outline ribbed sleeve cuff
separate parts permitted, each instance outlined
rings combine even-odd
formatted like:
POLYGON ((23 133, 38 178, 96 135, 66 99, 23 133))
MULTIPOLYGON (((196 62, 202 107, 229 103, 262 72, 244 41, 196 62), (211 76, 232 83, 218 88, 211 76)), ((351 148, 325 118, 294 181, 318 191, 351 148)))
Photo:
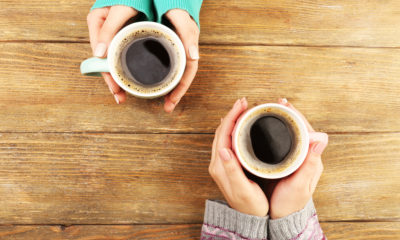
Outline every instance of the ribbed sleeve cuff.
POLYGON ((151 0, 97 0, 92 7, 91 10, 104 7, 118 5, 123 5, 131 7, 143 13, 144 13, 147 18, 147 20, 151 21, 154 20, 153 7, 152 3, 153 4, 151 0))
POLYGON ((288 216, 278 219, 270 219, 269 224, 269 228, 270 238, 273 239, 285 240, 286 239, 293 239, 297 237, 306 229, 307 223, 312 217, 316 215, 316 211, 312 199, 311 199, 303 209, 288 216))
POLYGON ((267 239, 268 216, 264 217, 253 216, 241 213, 229 207, 225 202, 220 201, 216 201, 206 200, 206 208, 204 216, 204 225, 213 229, 214 234, 219 231, 226 232, 236 235, 237 238, 256 239, 267 239))
POLYGON ((158 22, 161 22, 162 18, 162 17, 168 10, 175 9, 182 9, 187 11, 192 17, 200 28, 200 23, 199 19, 200 11, 203 0, 167 0, 169 1, 161 0, 154 0, 154 2, 157 13, 156 12, 158 22))

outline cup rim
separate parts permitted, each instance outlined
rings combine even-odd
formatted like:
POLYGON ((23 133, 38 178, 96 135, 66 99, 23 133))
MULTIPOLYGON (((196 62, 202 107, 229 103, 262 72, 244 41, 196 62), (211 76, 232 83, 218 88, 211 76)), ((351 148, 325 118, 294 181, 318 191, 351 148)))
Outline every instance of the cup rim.
POLYGON ((166 26, 159 23, 147 21, 140 22, 136 22, 129 25, 120 30, 114 37, 111 42, 108 49, 107 58, 107 64, 109 65, 110 73, 113 78, 118 85, 127 92, 134 96, 142 98, 154 98, 159 97, 165 95, 171 91, 177 86, 181 79, 183 75, 185 69, 186 63, 186 53, 182 42, 177 34, 172 30, 166 26), (164 33, 171 38, 171 39, 175 44, 180 55, 182 56, 177 64, 183 67, 179 67, 178 71, 173 80, 167 87, 159 91, 152 93, 143 93, 133 90, 127 86, 120 80, 115 72, 115 69, 112 67, 115 61, 114 54, 110 54, 115 52, 119 42, 125 37, 127 33, 133 30, 143 28, 147 28, 145 27, 155 29, 164 33))
POLYGON ((236 154, 239 161, 244 168, 252 174, 262 178, 271 179, 276 179, 285 177, 291 174, 297 170, 301 166, 305 159, 308 153, 309 143, 309 133, 306 125, 302 118, 293 110, 286 106, 280 104, 274 103, 266 103, 254 107, 245 112, 240 118, 235 127, 235 131, 233 137, 233 147, 236 153, 238 147, 238 143, 239 131, 244 123, 252 113, 260 109, 273 107, 278 108, 284 111, 292 117, 296 122, 299 126, 300 132, 303 139, 301 148, 300 153, 296 160, 288 167, 284 170, 280 172, 274 173, 267 173, 259 172, 250 167, 242 157, 240 154, 236 154))

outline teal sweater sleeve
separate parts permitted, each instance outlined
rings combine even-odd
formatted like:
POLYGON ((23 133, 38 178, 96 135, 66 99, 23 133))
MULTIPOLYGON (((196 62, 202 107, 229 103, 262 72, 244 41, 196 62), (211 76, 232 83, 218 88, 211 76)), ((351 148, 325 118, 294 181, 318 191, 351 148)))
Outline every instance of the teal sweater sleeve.
POLYGON ((161 23, 162 17, 168 10, 175 9, 182 9, 187 11, 192 17, 196 22, 199 27, 200 27, 199 15, 200 15, 200 10, 203 0, 154 0, 154 4, 156 11, 156 20, 161 23))
POLYGON ((104 7, 118 5, 123 5, 131 7, 145 14, 145 15, 147 19, 145 20, 153 21, 154 19, 153 8, 153 4, 152 0, 97 0, 92 7, 91 10, 104 7))

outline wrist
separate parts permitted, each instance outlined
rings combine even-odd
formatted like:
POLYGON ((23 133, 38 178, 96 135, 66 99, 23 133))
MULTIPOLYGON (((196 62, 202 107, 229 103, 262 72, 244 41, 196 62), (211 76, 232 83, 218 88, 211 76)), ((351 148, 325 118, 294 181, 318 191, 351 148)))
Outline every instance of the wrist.
POLYGON ((228 231, 232 233, 231 238, 237 237, 235 235, 239 236, 243 238, 258 239, 267 239, 268 216, 260 217, 250 215, 242 213, 231 208, 223 201, 216 201, 206 200, 206 207, 204 217, 204 224, 203 228, 207 228, 207 232, 213 233, 223 231, 228 231))
POLYGON ((320 231, 320 227, 319 226, 315 208, 312 199, 311 199, 304 208, 296 212, 284 217, 277 219, 270 219, 269 224, 269 231, 271 239, 291 239, 305 232, 306 227, 313 228, 318 225, 318 228, 313 230, 320 231), (313 224, 309 224, 311 220, 313 224))

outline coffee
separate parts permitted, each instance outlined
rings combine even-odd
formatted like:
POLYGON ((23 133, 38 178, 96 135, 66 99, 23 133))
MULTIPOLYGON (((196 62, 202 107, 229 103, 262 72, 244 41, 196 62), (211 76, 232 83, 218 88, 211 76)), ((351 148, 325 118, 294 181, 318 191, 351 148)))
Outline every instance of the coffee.
POLYGON ((299 167, 307 154, 309 142, 309 136, 306 126, 300 117, 293 111, 285 106, 278 104, 269 103, 260 105, 253 108, 244 113, 237 122, 232 137, 232 142, 233 148, 240 162, 245 169, 257 176, 264 178, 280 178, 286 176, 291 173, 299 167))
POLYGON ((122 67, 126 75, 130 76, 130 79, 143 86, 154 86, 163 82, 170 72, 172 67, 171 59, 164 42, 152 36, 146 38, 138 39, 132 42, 123 49, 121 56, 122 67))
POLYGON ((141 98, 156 98, 166 95, 178 85, 184 73, 186 64, 186 56, 185 49, 178 35, 171 29, 159 23, 142 21, 143 22, 136 22, 125 27, 116 34, 109 45, 107 52, 107 59, 94 57, 87 59, 81 63, 81 73, 86 75, 95 76, 101 76, 100 73, 109 72, 117 84, 128 93, 141 98))
POLYGON ((282 120, 275 116, 263 116, 255 121, 251 127, 250 132, 250 137, 252 146, 254 153, 258 159, 268 164, 278 164, 284 160, 291 150, 292 144, 292 135, 290 127, 282 120))

